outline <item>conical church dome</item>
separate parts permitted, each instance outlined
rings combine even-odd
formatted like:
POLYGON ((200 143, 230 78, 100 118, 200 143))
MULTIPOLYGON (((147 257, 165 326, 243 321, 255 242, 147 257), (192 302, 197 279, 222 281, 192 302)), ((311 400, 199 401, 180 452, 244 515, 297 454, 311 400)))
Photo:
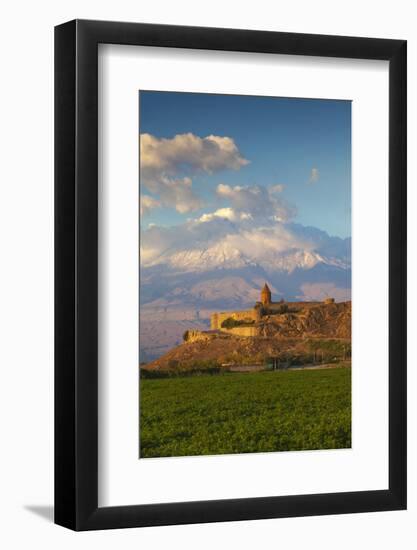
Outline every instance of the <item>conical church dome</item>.
POLYGON ((271 293, 270 289, 267 284, 268 283, 265 283, 263 289, 262 287, 261 296, 261 301, 264 306, 267 305, 271 304, 271 293))

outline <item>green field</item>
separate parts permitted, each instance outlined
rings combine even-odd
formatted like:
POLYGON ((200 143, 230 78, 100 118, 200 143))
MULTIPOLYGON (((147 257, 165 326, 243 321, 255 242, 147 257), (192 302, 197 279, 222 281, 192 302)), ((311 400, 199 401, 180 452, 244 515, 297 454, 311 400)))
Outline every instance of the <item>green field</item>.
POLYGON ((350 448, 351 444, 351 368, 333 368, 320 370, 306 370, 241 374, 207 375, 179 378, 155 379, 141 379, 140 384, 141 411, 140 420, 140 457, 156 457, 300 450, 350 448))

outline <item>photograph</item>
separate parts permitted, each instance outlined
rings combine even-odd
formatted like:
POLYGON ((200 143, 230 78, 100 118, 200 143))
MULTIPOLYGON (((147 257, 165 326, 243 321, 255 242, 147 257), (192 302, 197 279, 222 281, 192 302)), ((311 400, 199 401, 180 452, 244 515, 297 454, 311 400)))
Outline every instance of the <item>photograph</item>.
POLYGON ((144 90, 139 92, 140 228, 140 383, 139 458, 146 458, 351 448, 351 102, 341 100, 242 96, 144 90))
POLYGON ((3 4, 1 122, 5 146, 1 164, 2 318, 0 413, 2 420, 0 549, 57 550, 139 550, 255 550, 279 544, 289 550, 360 550, 370 542, 378 550, 417 549, 417 470, 417 421, 417 214, 417 106, 417 71, 417 42, 415 5, 404 0, 383 5, 362 2, 337 9, 327 0, 274 3, 269 1, 192 3, 187 0, 142 2, 85 0, 32 2, 22 0, 3 4))

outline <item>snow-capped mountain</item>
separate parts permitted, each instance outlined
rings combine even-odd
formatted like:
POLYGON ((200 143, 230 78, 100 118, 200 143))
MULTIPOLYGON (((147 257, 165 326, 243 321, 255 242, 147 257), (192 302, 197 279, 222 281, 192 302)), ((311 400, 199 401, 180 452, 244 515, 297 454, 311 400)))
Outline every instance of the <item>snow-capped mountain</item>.
POLYGON ((250 266, 263 268, 267 272, 281 271, 290 273, 297 269, 310 269, 320 263, 337 266, 343 268, 347 267, 346 261, 336 258, 326 258, 314 251, 294 250, 283 252, 276 252, 261 258, 254 258, 240 250, 236 249, 227 243, 221 243, 207 249, 196 249, 177 252, 160 259, 152 265, 159 265, 164 263, 172 269, 182 272, 202 272, 215 269, 237 269, 250 266))
POLYGON ((156 266, 164 266, 177 272, 203 272, 218 269, 238 269, 249 266, 258 266, 269 272, 282 271, 290 273, 296 269, 310 269, 320 263, 346 268, 350 265, 350 239, 342 239, 329 236, 324 232, 317 229, 296 224, 273 223, 269 220, 263 225, 255 224, 252 220, 238 224, 226 219, 218 219, 203 223, 193 221, 174 228, 152 227, 145 232, 142 238, 141 266, 145 269, 156 266))
POLYGON ((342 239, 328 236, 324 231, 295 224, 266 224, 260 227, 249 224, 237 226, 228 220, 215 220, 211 222, 197 224, 193 222, 174 228, 151 228, 142 235, 141 280, 141 348, 147 357, 156 357, 180 341, 185 328, 208 326, 210 315, 215 311, 251 307, 259 298, 259 292, 266 281, 273 292, 273 299, 300 300, 321 300, 330 295, 338 301, 350 300, 350 239, 342 239))

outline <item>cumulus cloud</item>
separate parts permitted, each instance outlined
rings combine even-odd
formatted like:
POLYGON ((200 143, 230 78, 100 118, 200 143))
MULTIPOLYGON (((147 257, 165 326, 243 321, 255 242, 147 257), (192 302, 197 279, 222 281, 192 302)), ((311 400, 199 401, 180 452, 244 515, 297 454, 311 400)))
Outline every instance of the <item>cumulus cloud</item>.
POLYGON ((171 178, 162 176, 159 178, 147 180, 143 182, 147 189, 154 194, 159 196, 161 205, 174 208, 181 214, 197 210, 203 206, 203 202, 194 192, 192 188, 192 181, 190 177, 178 178, 171 178))
POLYGON ((225 169, 237 170, 250 162, 242 157, 233 139, 226 136, 218 136, 210 135, 202 138, 191 133, 181 134, 176 135, 172 138, 159 138, 147 133, 140 135, 140 171, 142 184, 152 193, 158 196, 161 205, 174 208, 182 214, 200 209, 203 205, 203 201, 194 191, 192 187, 192 179, 186 174, 197 172, 211 173, 225 169))
POLYGON ((318 168, 314 167, 312 169, 311 167, 309 182, 310 184, 317 183, 319 180, 320 175, 319 172, 318 168))
POLYGON ((273 226, 245 228, 234 234, 227 235, 226 240, 228 244, 232 247, 243 251, 253 259, 260 262, 264 259, 275 259, 277 255, 281 255, 290 251, 297 250, 310 251, 314 249, 314 243, 308 239, 302 238, 284 224, 279 223, 273 226))
POLYGON ((145 215, 147 214, 153 209, 157 208, 161 206, 161 203, 157 200, 150 196, 146 195, 142 195, 141 198, 140 205, 140 209, 141 215, 145 215))
POLYGON ((275 193, 281 193, 283 192, 285 187, 284 184, 276 184, 268 187, 269 191, 269 192, 274 194, 275 193))
POLYGON ((279 191, 273 186, 268 188, 259 185, 245 186, 232 186, 225 184, 219 184, 217 187, 217 195, 221 198, 230 201, 232 207, 235 211, 240 213, 244 212, 254 218, 271 218, 281 222, 286 222, 292 219, 296 214, 296 208, 288 203, 282 198, 276 196, 279 191))
POLYGON ((246 165, 249 161, 242 157, 232 137, 210 135, 202 138, 191 133, 178 134, 171 138, 159 138, 147 133, 140 135, 140 156, 141 170, 145 177, 154 177, 163 174, 172 176, 185 169, 210 173, 225 169, 237 170, 246 165))
POLYGON ((226 219, 234 222, 239 221, 252 219, 252 216, 250 214, 243 212, 236 212, 233 208, 228 207, 224 208, 221 208, 211 213, 204 214, 197 220, 203 222, 207 222, 217 219, 215 218, 226 219))

